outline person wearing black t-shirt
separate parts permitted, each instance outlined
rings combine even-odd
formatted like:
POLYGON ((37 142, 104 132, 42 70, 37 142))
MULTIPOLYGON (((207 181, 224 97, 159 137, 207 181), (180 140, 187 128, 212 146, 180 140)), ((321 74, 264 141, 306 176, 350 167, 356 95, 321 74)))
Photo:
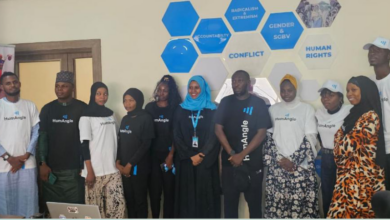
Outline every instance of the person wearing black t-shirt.
POLYGON ((155 137, 152 141, 151 154, 151 170, 149 182, 149 190, 151 209, 153 218, 159 218, 160 214, 160 203, 162 192, 164 192, 163 218, 173 218, 174 206, 175 168, 173 162, 174 153, 173 136, 173 116, 175 110, 181 102, 181 98, 176 85, 175 81, 172 76, 165 75, 158 83, 154 93, 156 101, 151 102, 146 105, 145 110, 151 115, 154 122, 155 133, 155 137))
POLYGON ((85 103, 71 97, 74 90, 74 75, 72 72, 62 71, 57 74, 55 86, 55 92, 58 99, 46 104, 42 109, 40 115, 40 133, 38 145, 38 150, 40 169, 40 178, 43 182, 43 198, 45 202, 84 203, 84 181, 79 174, 81 169, 81 158, 78 123, 82 113, 86 107, 85 103))
POLYGON ((174 218, 220 218, 220 189, 218 167, 218 157, 220 146, 214 132, 214 124, 213 119, 216 107, 211 100, 210 90, 206 82, 202 76, 194 76, 189 80, 188 87, 188 93, 184 101, 176 110, 174 120, 174 137, 177 156, 175 165, 177 165, 176 169, 175 214, 174 218))
POLYGON ((267 106, 263 100, 255 96, 248 93, 248 87, 250 84, 250 78, 248 73, 242 70, 234 72, 232 79, 232 87, 235 94, 226 97, 222 99, 217 111, 215 119, 216 123, 215 128, 215 132, 224 149, 222 153, 222 186, 224 197, 224 210, 225 218, 238 218, 238 207, 240 192, 244 192, 245 198, 249 207, 250 218, 261 218, 262 180, 263 179, 262 150, 260 146, 266 135, 266 130, 272 126, 267 106))
POLYGON ((148 212, 147 193, 148 179, 150 171, 150 154, 149 150, 151 142, 154 137, 154 126, 151 116, 145 111, 142 108, 144 101, 144 97, 141 91, 135 88, 130 88, 123 94, 123 104, 128 114, 122 119, 118 136, 118 143, 117 160, 116 165, 122 175, 124 191, 129 218, 147 218, 148 212))

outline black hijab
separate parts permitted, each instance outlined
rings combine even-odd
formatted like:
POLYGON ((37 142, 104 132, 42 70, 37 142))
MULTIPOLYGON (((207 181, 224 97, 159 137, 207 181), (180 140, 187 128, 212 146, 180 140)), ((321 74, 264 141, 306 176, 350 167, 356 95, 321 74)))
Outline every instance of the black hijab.
POLYGON ((95 117, 108 117, 113 115, 113 111, 103 105, 104 106, 99 105, 95 102, 95 98, 97 90, 100 88, 105 88, 107 91, 108 94, 108 88, 104 83, 100 82, 96 82, 92 85, 91 90, 91 92, 89 104, 88 105, 84 111, 82 115, 82 116, 95 117))
POLYGON ((123 100, 126 95, 130 95, 136 102, 136 108, 132 111, 127 113, 127 115, 132 116, 134 116, 139 115, 144 113, 144 110, 142 109, 144 102, 144 98, 143 93, 139 90, 135 88, 129 88, 123 95, 123 100))
POLYGON ((376 156, 375 163, 384 168, 385 166, 385 162, 386 158, 383 128, 381 103, 378 89, 376 84, 366 76, 360 76, 356 77, 352 77, 348 82, 353 84, 359 87, 361 91, 361 99, 359 104, 352 106, 354 107, 350 110, 350 114, 344 119, 343 127, 344 125, 344 134, 348 133, 352 130, 355 125, 356 121, 365 113, 372 110, 379 116, 380 126, 378 137, 376 156))

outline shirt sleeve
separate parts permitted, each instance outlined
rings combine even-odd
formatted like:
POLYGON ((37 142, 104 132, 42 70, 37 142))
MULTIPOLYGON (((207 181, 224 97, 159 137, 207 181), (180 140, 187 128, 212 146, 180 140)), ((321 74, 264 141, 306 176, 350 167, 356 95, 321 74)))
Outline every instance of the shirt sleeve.
POLYGON ((317 128, 317 123, 315 117, 315 113, 313 107, 312 108, 309 104, 306 112, 305 125, 305 135, 312 134, 316 134, 318 133, 317 128))
POLYGON ((150 147, 151 143, 151 141, 154 137, 154 125, 152 120, 150 116, 148 115, 147 115, 142 132, 141 137, 142 146, 139 148, 131 158, 130 161, 129 159, 130 164, 134 165, 138 164, 148 151, 150 147))
POLYGON ((91 126, 90 119, 89 117, 81 117, 79 122, 80 138, 81 144, 83 140, 92 140, 92 130, 91 126))
POLYGON ((222 99, 219 105, 215 114, 214 120, 216 124, 223 125, 225 120, 225 114, 224 114, 225 112, 227 100, 227 98, 226 97, 222 99))
POLYGON ((39 123, 40 122, 39 113, 39 112, 35 104, 33 102, 31 105, 30 117, 32 118, 30 118, 32 127, 39 123))
POLYGON ((267 129, 272 127, 272 125, 271 118, 269 113, 268 108, 265 103, 261 98, 259 101, 258 108, 258 109, 256 112, 257 118, 256 125, 257 129, 267 129))
POLYGON ((35 124, 33 128, 32 127, 30 142, 27 148, 27 152, 31 153, 29 154, 35 155, 36 148, 38 140, 39 134, 39 124, 37 124, 39 123, 35 124))

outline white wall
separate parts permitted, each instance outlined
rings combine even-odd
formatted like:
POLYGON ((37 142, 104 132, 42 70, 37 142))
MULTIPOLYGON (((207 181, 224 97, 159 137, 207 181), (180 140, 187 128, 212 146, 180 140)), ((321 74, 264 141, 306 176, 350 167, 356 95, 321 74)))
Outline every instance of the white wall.
MULTIPOLYGON (((122 104, 122 94, 130 87, 136 87, 143 91, 146 99, 150 98, 156 82, 160 77, 168 72, 160 56, 170 37, 161 20, 170 1, 171 0, 34 0, 0 0, 0 44, 58 41, 90 39, 102 39, 102 56, 103 80, 108 86, 110 90, 110 97, 107 105, 121 116, 125 114, 122 104)), ((320 85, 327 79, 333 79, 342 82, 344 86, 350 77, 356 75, 370 75, 374 73, 367 61, 367 52, 362 50, 362 46, 379 36, 390 38, 390 30, 389 26, 390 16, 390 0, 339 0, 342 8, 331 28, 305 29, 294 50, 273 51, 264 69, 262 76, 267 77, 275 63, 284 62, 295 62, 302 74, 304 79, 317 79, 320 85), (307 34, 317 34, 319 33, 329 33, 338 47, 339 53, 331 69, 321 70, 308 70, 297 53, 307 34)), ((230 2, 229 0, 192 0, 193 5, 201 18, 222 17, 233 34, 232 29, 224 17, 225 12, 230 2)), ((260 0, 267 11, 258 28, 258 32, 262 28, 269 14, 274 12, 295 11, 300 0, 260 0)), ((191 74, 173 74, 181 86, 185 85, 191 74)), ((314 104, 319 107, 320 103, 318 99, 314 104)))

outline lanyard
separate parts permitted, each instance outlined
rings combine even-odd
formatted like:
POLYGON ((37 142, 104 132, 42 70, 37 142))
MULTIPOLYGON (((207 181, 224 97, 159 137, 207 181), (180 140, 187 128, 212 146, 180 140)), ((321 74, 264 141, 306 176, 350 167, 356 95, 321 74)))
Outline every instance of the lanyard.
POLYGON ((196 116, 196 121, 194 120, 194 116, 192 112, 192 117, 191 117, 194 130, 194 136, 196 136, 196 128, 198 124, 199 117, 201 110, 198 110, 197 117, 196 116))

